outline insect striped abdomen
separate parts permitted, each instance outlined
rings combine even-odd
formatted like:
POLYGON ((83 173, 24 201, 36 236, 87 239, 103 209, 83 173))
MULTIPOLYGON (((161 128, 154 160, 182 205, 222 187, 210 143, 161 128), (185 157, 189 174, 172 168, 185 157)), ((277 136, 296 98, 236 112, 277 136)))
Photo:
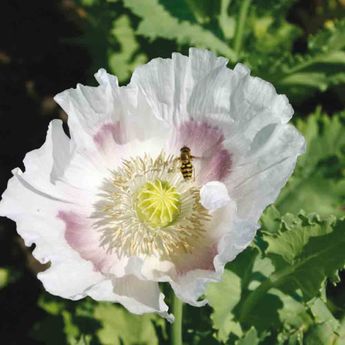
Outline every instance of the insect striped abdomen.
POLYGON ((180 169, 182 174, 185 179, 190 179, 192 177, 193 173, 193 167, 190 161, 186 163, 182 163, 180 169))

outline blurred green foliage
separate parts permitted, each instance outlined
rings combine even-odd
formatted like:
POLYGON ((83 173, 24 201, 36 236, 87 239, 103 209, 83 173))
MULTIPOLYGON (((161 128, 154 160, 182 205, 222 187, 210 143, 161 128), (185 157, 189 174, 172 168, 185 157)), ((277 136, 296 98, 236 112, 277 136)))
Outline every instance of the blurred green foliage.
POLYGON ((301 102, 317 91, 324 91, 335 85, 343 85, 345 81, 344 69, 345 65, 345 22, 341 15, 344 11, 340 5, 333 1, 333 7, 338 7, 339 18, 325 19, 321 30, 305 39, 305 48, 300 52, 294 52, 294 46, 304 33, 301 28, 287 20, 287 13, 297 1, 293 0, 265 1, 257 0, 232 1, 228 0, 203 1, 193 0, 160 1, 156 0, 132 0, 114 1, 96 0, 92 1, 79 0, 79 4, 86 9, 85 30, 83 40, 93 58, 93 68, 108 66, 109 70, 118 75, 120 81, 124 82, 128 80, 135 66, 153 57, 152 51, 157 51, 158 56, 166 56, 168 51, 185 51, 191 46, 206 48, 228 58, 231 66, 240 61, 249 66, 254 74, 272 82, 278 90, 301 102))
POLYGON ((45 312, 45 317, 35 325, 32 334, 34 338, 48 345, 53 344, 85 344, 104 345, 142 345, 147 344, 158 345, 159 343, 155 328, 160 328, 165 332, 165 322, 157 315, 149 315, 139 316, 129 313, 117 305, 109 303, 97 303, 89 299, 85 299, 76 303, 69 303, 62 299, 55 298, 44 293, 39 300, 39 305, 45 312))
MULTIPOLYGON (((268 208, 261 219, 262 229, 258 234, 254 244, 227 266, 222 282, 210 285, 206 293, 210 307, 199 308, 185 307, 185 344, 270 345, 345 345, 345 279, 342 270, 345 264, 345 102, 345 1, 244 0, 75 0, 70 10, 81 31, 81 35, 69 42, 85 48, 90 56, 90 75, 102 66, 117 75, 121 83, 127 83, 135 67, 154 57, 169 57, 173 51, 186 52, 190 46, 207 48, 229 59, 229 67, 241 61, 251 68, 252 74, 271 81, 280 93, 286 93, 298 113, 294 123, 307 139, 307 152, 299 160, 295 171, 275 205, 268 208)), ((38 300, 39 316, 29 336, 40 344, 103 345, 123 345, 166 344, 168 337, 167 324, 157 315, 135 316, 118 305, 93 302, 89 298, 74 303, 42 293, 38 300)), ((2 267, 0 271, 0 292, 14 284, 16 274, 9 268, 2 267)))
POLYGON ((294 174, 290 179, 285 189, 283 189, 277 202, 277 206, 284 212, 292 212, 296 213, 302 209, 309 212, 315 212, 321 215, 335 214, 339 216, 344 215, 345 195, 345 112, 334 114, 332 118, 318 111, 314 114, 310 115, 306 120, 297 119, 297 128, 302 132, 306 139, 307 143, 307 149, 306 154, 300 157, 294 174))
MULTIPOLYGON (((219 340, 232 345, 234 338, 239 338, 244 344, 247 338, 254 339, 259 344, 345 344, 342 314, 339 320, 333 315, 327 302, 326 283, 327 277, 334 282, 338 281, 338 271, 345 266, 345 252, 339 248, 343 246, 344 238, 345 220, 338 220, 332 216, 322 219, 315 215, 306 215, 302 212, 296 216, 291 214, 282 216, 275 226, 266 227, 264 221, 261 233, 257 237, 256 245, 242 253, 235 261, 229 264, 223 282, 211 284, 206 294, 214 311, 211 318, 219 340)), ((278 211, 274 210, 277 219, 278 211)))

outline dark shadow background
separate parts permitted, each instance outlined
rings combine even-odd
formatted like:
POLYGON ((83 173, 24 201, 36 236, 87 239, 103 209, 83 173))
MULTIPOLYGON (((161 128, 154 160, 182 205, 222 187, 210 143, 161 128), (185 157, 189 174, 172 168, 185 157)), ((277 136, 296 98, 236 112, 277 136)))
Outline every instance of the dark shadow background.
MULTIPOLYGON (((7 181, 11 176, 11 170, 17 166, 22 167, 22 160, 25 153, 41 146, 44 142, 48 124, 52 118, 64 117, 51 97, 58 92, 75 85, 77 81, 85 82, 90 61, 86 50, 67 41, 81 34, 80 29, 73 20, 73 13, 66 2, 39 0, 32 1, 6 0, 0 2, 0 117, 1 121, 0 132, 0 189, 2 193, 6 187, 7 181)), ((37 298, 42 288, 34 273, 40 269, 40 265, 30 256, 30 250, 26 249, 20 237, 16 234, 14 222, 1 217, 0 224, 0 267, 9 267, 14 282, 0 291, 0 308, 3 319, 0 324, 0 343, 5 344, 38 344, 27 336, 35 321, 40 318, 40 312, 37 306, 37 298)))

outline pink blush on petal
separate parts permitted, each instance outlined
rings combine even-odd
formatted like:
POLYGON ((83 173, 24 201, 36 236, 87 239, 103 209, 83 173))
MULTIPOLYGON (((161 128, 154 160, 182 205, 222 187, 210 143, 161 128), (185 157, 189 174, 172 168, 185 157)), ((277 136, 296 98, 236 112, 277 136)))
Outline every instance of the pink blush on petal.
POLYGON ((65 223, 65 239, 70 246, 79 253, 82 258, 92 262, 96 271, 107 272, 114 261, 114 256, 106 252, 103 248, 99 246, 99 241, 97 232, 92 227, 92 225, 88 219, 71 211, 59 211, 57 217, 65 223))
POLYGON ((187 254, 181 258, 176 264, 176 268, 178 275, 183 275, 191 271, 201 269, 199 270, 216 271, 214 266, 213 261, 218 252, 217 247, 217 243, 212 245, 207 247, 201 248, 196 249, 192 254, 187 254))
POLYGON ((125 142, 122 127, 119 121, 115 123, 107 123, 102 126, 93 137, 93 139, 96 144, 98 148, 103 149, 108 145, 110 140, 110 142, 114 142, 117 144, 122 144, 125 142))
POLYGON ((203 183, 206 183, 210 181, 221 181, 225 179, 229 175, 231 167, 231 160, 229 152, 225 149, 221 149, 213 155, 211 159, 207 160, 205 163, 205 167, 203 167, 203 163, 201 163, 201 168, 200 177, 203 183))
POLYGON ((178 155, 180 149, 184 146, 191 148, 192 155, 196 157, 193 161, 198 179, 203 184, 213 180, 223 181, 230 173, 231 165, 231 155, 229 151, 223 147, 224 136, 221 129, 210 125, 209 123, 202 121, 192 121, 194 120, 183 123, 175 129, 175 134, 171 141, 171 145, 178 155))

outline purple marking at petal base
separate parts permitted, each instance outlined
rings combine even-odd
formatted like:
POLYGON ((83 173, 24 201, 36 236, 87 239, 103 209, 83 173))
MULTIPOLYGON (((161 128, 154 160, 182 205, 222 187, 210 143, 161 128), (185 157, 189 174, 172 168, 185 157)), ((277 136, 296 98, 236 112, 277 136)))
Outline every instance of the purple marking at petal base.
POLYGON ((115 122, 117 123, 107 123, 103 125, 102 126, 97 132, 94 136, 93 139, 96 144, 99 148, 104 149, 106 145, 109 140, 114 142, 118 144, 123 144, 125 140, 124 139, 123 130, 122 130, 120 122, 115 122))
POLYGON ((214 263, 213 262, 215 257, 218 253, 217 244, 212 245, 207 247, 201 248, 196 249, 192 254, 187 254, 187 256, 181 258, 181 261, 176 264, 177 273, 180 275, 184 275, 190 271, 201 269, 202 270, 215 271, 214 263))
POLYGON ((192 154, 197 157, 194 161, 194 166, 198 167, 197 176, 201 183, 206 183, 213 180, 223 181, 230 173, 231 165, 231 155, 228 150, 225 149, 223 145, 224 138, 223 131, 219 128, 212 126, 208 123, 203 121, 195 121, 191 120, 182 124, 176 129, 176 133, 172 144, 177 151, 184 146, 188 146, 191 150, 192 154))
POLYGON ((67 212, 59 210, 57 217, 65 223, 65 239, 70 246, 79 253, 82 258, 92 262, 96 271, 104 271, 110 266, 114 259, 111 255, 107 254, 105 250, 99 246, 99 241, 97 232, 92 227, 88 219, 74 212, 70 211, 67 212))
POLYGON ((231 159, 230 154, 227 150, 223 148, 218 151, 213 155, 211 159, 208 160, 207 165, 203 169, 201 173, 202 179, 204 183, 216 180, 221 181, 225 179, 229 175, 231 167, 231 159))

